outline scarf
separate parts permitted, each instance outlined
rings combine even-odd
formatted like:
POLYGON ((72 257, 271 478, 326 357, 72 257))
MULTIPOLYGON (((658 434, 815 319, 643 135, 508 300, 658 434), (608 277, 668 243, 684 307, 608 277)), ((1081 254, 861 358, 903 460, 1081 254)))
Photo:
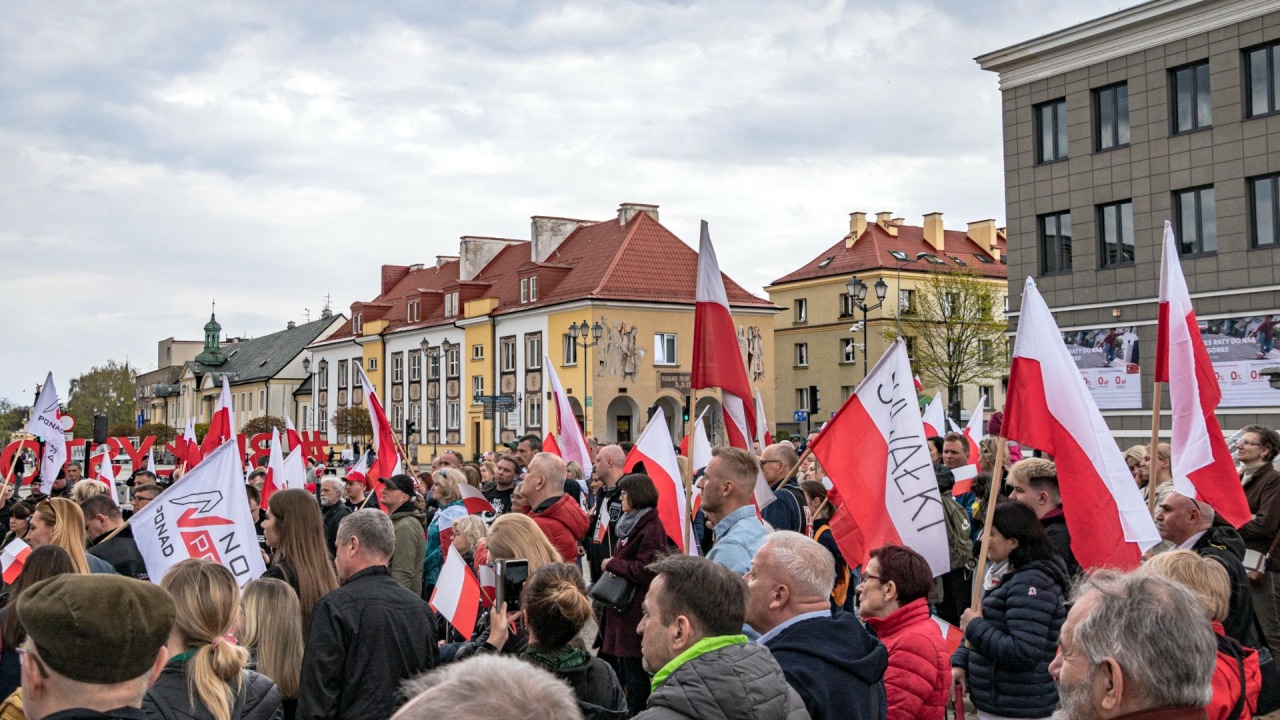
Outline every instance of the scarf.
POLYGON ((530 646, 521 654, 521 658, 532 663, 552 671, 573 669, 586 664, 591 658, 590 654, 584 649, 572 644, 556 648, 547 648, 539 646, 530 646))
POLYGON ((624 538, 628 536, 631 531, 642 517, 649 512, 651 508, 638 509, 631 512, 624 513, 617 523, 616 532, 617 537, 624 538))

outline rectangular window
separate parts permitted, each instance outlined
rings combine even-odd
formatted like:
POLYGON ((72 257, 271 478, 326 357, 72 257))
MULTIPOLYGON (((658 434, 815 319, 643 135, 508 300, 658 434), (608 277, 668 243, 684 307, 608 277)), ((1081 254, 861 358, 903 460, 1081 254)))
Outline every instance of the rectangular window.
POLYGON ((408 351, 409 361, 409 378, 411 382, 418 382, 421 378, 422 354, 415 351, 408 351))
POLYGON ((348 360, 340 360, 338 363, 338 376, 337 383, 339 389, 344 389, 348 387, 348 360))
POLYGON ((378 359, 375 357, 369 357, 368 360, 368 371, 376 371, 378 368, 378 359))
POLYGON ((458 378, 460 371, 460 350, 457 345, 453 345, 449 350, 447 356, 447 377, 452 378, 458 378))
POLYGON ((841 341, 841 363, 852 363, 856 361, 857 342, 851 338, 843 338, 841 341))
POLYGON ((477 398, 485 394, 485 379, 483 375, 473 375, 473 398, 477 398))
POLYGON ((808 347, 807 343, 795 343, 795 364, 799 367, 808 367, 808 347))
POLYGON ((1072 266, 1071 232, 1071 220, 1069 211, 1039 217, 1040 275, 1062 274, 1071 272, 1072 266))
POLYGON ((909 359, 914 357, 914 337, 910 336, 904 336, 903 338, 905 342, 907 351, 909 359))
POLYGON ((1106 150, 1130 144, 1127 83, 1120 83, 1094 91, 1095 123, 1095 146, 1097 150, 1106 150))
POLYGON ((407 302, 406 320, 411 323, 418 322, 420 318, 419 311, 420 301, 416 300, 412 300, 407 302))
POLYGON ((538 299, 538 281, 537 277, 531 277, 528 284, 529 290, 529 302, 536 302, 538 299))
POLYGON ((453 292, 451 293, 446 293, 444 297, 444 313, 445 317, 453 317, 459 314, 459 292, 453 292))
POLYGON ((472 360, 484 360, 484 344, 475 344, 472 348, 472 360))
POLYGON ((438 380, 440 376, 441 352, 439 349, 432 349, 429 354, 428 361, 428 380, 438 380))
POLYGON ((397 404, 392 406, 392 419, 391 417, 393 428, 398 432, 403 431, 403 409, 401 405, 397 404))
POLYGON ((1180 254, 1184 256, 1216 253, 1217 248, 1216 229, 1216 212, 1213 187, 1204 187, 1174 192, 1175 217, 1175 225, 1180 254))
POLYGON ((842 402, 847 401, 849 397, 853 395, 856 389, 856 385, 845 385, 841 386, 842 402))
POLYGON ((953 309, 958 305, 958 298, 956 293, 952 292, 944 292, 941 298, 941 308, 944 317, 950 317, 953 313, 953 309))
POLYGON ((259 410, 265 412, 266 408, 266 390, 259 390, 259 410))
POLYGON ((809 398, 809 387, 796 388, 796 405, 795 409, 808 411, 810 407, 809 398))
POLYGON ((1277 214, 1280 207, 1280 174, 1249 179, 1250 193, 1251 239, 1253 248, 1274 247, 1280 244, 1280 218, 1277 214))
POLYGON ((531 370, 536 370, 542 367, 543 352, 542 343, 542 338, 540 333, 527 334, 525 339, 526 345, 526 369, 531 370))
POLYGON ((1068 158, 1066 106, 1065 97, 1037 105, 1034 108, 1037 141, 1036 146, 1036 163, 1045 163, 1068 158))
POLYGON ((363 332, 363 320, 361 312, 352 315, 352 323, 353 333, 360 336, 363 332))
POLYGON ((438 401, 429 401, 427 404, 427 416, 428 430, 437 431, 440 426, 440 410, 438 401))
POLYGON ((839 302, 840 312, 840 317, 845 318, 853 316, 855 308, 854 304, 855 298, 848 293, 841 293, 839 302))
POLYGON ((1129 265, 1134 262, 1134 238, 1132 201, 1126 200, 1120 202, 1107 204, 1098 206, 1099 267, 1105 268, 1129 265))
POLYGON ((653 365, 678 365, 677 344, 677 335, 674 333, 655 333, 654 345, 655 345, 653 365))
POLYGON ((563 335, 563 356, 564 360, 562 364, 565 366, 573 366, 577 364, 578 348, 576 337, 567 333, 563 335))
POLYGON ((327 433, 328 427, 327 413, 322 409, 317 411, 316 415, 318 430, 323 433, 327 433))
POLYGON ((807 299, 801 299, 794 301, 794 315, 796 323, 803 323, 807 322, 807 299))
POLYGON ((528 278, 522 278, 520 281, 520 301, 522 304, 529 302, 529 287, 528 278))
POLYGON ((403 382, 403 353, 395 353, 392 357, 393 362, 392 375, 393 382, 397 384, 403 382))
POLYGON ((525 399, 526 411, 526 426, 533 428, 540 428, 542 424, 542 399, 540 395, 534 394, 528 394, 525 399))
POLYGON ((1245 51, 1246 89, 1247 95, 1246 99, 1247 117, 1255 117, 1273 113, 1280 109, 1280 91, 1280 53, 1276 52, 1279 43, 1245 51))
POLYGON ((991 340, 979 340, 979 355, 982 362, 990 362, 993 360, 994 346, 991 340))
POLYGON ((329 383, 328 365, 327 361, 321 361, 318 368, 317 380, 318 382, 318 389, 323 391, 328 389, 329 383))
POLYGON ((899 308, 900 314, 909 315, 915 313, 915 300, 914 298, 915 290, 899 290, 898 296, 899 308))
POLYGON ((450 400, 447 404, 447 429, 453 431, 459 430, 461 414, 460 407, 460 402, 456 400, 450 400))
POLYGON ((1200 62, 1175 69, 1170 72, 1171 111, 1172 129, 1174 134, 1212 127, 1212 107, 1210 90, 1209 61, 1200 62))
POLYGON ((986 405, 989 407, 993 405, 995 400, 994 387, 990 385, 979 385, 977 388, 979 392, 979 397, 986 396, 986 405))
POLYGON ((505 337, 500 340, 501 360, 501 371, 506 372, 511 372, 515 371, 517 365, 516 358, 516 341, 515 337, 505 337))

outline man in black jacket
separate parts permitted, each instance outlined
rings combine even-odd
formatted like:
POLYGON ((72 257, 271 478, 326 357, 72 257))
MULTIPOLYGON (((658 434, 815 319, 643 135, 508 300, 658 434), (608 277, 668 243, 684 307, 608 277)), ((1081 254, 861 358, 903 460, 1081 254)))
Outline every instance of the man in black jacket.
POLYGON ((435 666, 438 658, 435 627, 427 603, 392 579, 386 566, 396 546, 394 529, 389 517, 380 511, 367 509, 355 512, 341 522, 337 537, 336 570, 342 586, 320 598, 314 607, 305 642, 297 714, 298 720, 317 720, 329 718, 388 718, 404 700, 401 683, 435 666))
POLYGON ((622 469, 625 461, 625 455, 617 445, 606 445, 599 450, 593 469, 594 476, 602 483, 589 518, 589 524, 584 542, 592 581, 601 577, 603 561, 613 556, 617 543, 615 531, 616 523, 623 514, 619 490, 617 484, 623 475, 622 469))
POLYGON ((1055 464, 1049 460, 1041 458, 1028 458, 1015 463, 1010 469, 1008 482, 1010 498, 1031 508, 1035 513, 1045 531, 1056 554, 1063 559, 1071 576, 1075 576, 1081 568, 1072 551, 1070 534, 1064 515, 1055 464))
POLYGON ((336 553, 336 541, 339 525, 344 518, 351 514, 352 510, 343 502, 344 483, 337 475, 323 477, 320 484, 320 503, 323 519, 324 531, 328 550, 332 558, 336 553))
POLYGON ((88 553, 111 564, 118 574, 142 580, 149 580, 147 568, 133 537, 132 528, 124 523, 120 509, 107 494, 90 496, 81 506, 85 519, 86 534, 90 539, 88 553))

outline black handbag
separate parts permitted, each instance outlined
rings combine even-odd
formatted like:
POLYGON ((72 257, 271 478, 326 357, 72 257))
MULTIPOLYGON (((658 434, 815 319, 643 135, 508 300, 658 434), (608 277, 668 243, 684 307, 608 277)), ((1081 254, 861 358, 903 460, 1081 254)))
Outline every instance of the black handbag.
POLYGON ((1280 670, 1270 649, 1263 646, 1257 648, 1261 680, 1261 687, 1256 710, 1254 716, 1267 714, 1280 709, 1280 670))
POLYGON ((611 572, 606 572, 590 587, 590 596, 599 603, 620 613, 624 613, 633 602, 636 588, 632 582, 611 572))

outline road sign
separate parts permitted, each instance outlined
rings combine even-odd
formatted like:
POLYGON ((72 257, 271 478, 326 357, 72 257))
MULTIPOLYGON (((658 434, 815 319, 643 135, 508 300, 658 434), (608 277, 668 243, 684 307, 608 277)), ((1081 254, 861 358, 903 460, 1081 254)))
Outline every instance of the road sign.
POLYGON ((592 407, 592 396, 588 395, 585 399, 585 407, 589 407, 588 408, 592 407))
POLYGON ((804 422, 808 420, 809 414, 807 410, 795 410, 793 413, 793 417, 795 422, 804 422))

